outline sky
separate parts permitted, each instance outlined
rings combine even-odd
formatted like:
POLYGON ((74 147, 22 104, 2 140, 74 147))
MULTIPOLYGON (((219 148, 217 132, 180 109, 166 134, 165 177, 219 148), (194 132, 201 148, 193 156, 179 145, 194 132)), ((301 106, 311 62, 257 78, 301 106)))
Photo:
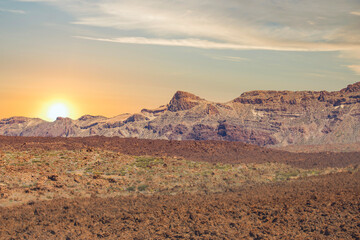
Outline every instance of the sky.
POLYGON ((85 114, 100 115, 111 117, 123 113, 135 113, 144 108, 154 108, 168 103, 177 90, 187 91, 212 101, 227 102, 250 90, 321 90, 336 91, 360 80, 360 0, 354 0, 211 0, 41 0, 0 0, 0 118, 19 116, 47 118, 47 113, 53 104, 66 104, 69 109, 69 116, 75 119, 85 114))

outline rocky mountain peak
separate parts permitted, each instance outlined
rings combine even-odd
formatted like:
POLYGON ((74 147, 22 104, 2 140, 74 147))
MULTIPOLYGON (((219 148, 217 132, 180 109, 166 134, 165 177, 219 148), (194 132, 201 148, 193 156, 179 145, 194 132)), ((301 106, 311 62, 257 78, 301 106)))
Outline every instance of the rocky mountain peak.
POLYGON ((186 110, 190 109, 199 104, 199 100, 200 101, 204 100, 193 94, 187 92, 181 91, 177 91, 171 100, 168 106, 168 110, 173 112, 186 110))
POLYGON ((68 118, 59 118, 53 122, 44 121, 40 119, 17 117, 0 120, 0 135, 17 136, 51 136, 74 137, 95 136, 95 135, 159 139, 182 140, 216 140, 239 141, 263 146, 267 145, 314 144, 327 144, 360 142, 360 83, 355 83, 339 91, 253 91, 244 93, 234 100, 226 103, 218 103, 208 101, 188 92, 178 91, 167 105, 161 106, 155 109, 143 109, 141 113, 131 114, 123 114, 110 118, 86 115, 76 120, 72 120, 68 118))
POLYGON ((349 85, 345 88, 340 91, 340 92, 344 93, 345 91, 345 93, 356 92, 360 92, 360 82, 356 82, 358 83, 351 84, 349 85))

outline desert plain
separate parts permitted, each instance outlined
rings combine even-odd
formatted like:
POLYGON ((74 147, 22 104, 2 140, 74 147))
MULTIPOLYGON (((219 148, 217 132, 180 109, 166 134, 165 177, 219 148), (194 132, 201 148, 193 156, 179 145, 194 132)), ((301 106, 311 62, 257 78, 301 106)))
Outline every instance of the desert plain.
POLYGON ((303 152, 293 147, 289 151, 266 148, 238 142, 212 141, 179 141, 112 138, 102 137, 72 138, 0 137, 0 239, 7 239, 285 239, 360 239, 360 153, 356 152, 357 146, 351 145, 354 151, 340 152, 303 152))

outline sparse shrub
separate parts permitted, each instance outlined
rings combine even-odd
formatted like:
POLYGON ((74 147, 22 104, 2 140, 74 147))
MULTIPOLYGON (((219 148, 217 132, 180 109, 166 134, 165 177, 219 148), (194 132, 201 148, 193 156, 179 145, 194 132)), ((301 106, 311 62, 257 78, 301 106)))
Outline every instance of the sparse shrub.
POLYGON ((144 185, 146 184, 138 186, 137 190, 138 188, 138 191, 145 191, 148 187, 148 185, 144 185))
POLYGON ((301 173, 298 171, 294 171, 290 172, 280 173, 276 175, 275 179, 280 181, 284 180, 288 180, 292 177, 296 177, 301 173))
POLYGON ((136 158, 134 165, 139 168, 149 168, 153 166, 160 165, 158 164, 163 164, 163 160, 161 159, 150 157, 140 157, 136 158))
POLYGON ((135 191, 135 186, 131 186, 126 189, 126 190, 130 192, 131 192, 135 191))

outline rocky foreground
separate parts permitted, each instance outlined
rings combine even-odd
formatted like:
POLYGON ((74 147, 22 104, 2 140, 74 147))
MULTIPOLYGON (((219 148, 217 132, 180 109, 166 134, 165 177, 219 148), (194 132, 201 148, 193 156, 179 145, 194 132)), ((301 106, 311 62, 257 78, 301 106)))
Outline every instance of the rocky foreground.
POLYGON ((186 92, 177 92, 168 104, 155 109, 144 109, 138 114, 123 114, 112 118, 86 115, 76 120, 65 118, 59 118, 53 122, 22 117, 16 117, 0 120, 0 135, 15 136, 79 137, 100 135, 105 136, 133 137, 149 139, 192 140, 218 140, 239 141, 263 146, 268 145, 275 146, 298 145, 352 143, 360 142, 360 81, 339 91, 332 92, 322 91, 253 91, 244 93, 239 97, 227 103, 219 103, 211 102, 186 92))
POLYGON ((4 239, 162 239, 355 239, 360 239, 360 199, 360 178, 359 174, 339 173, 338 174, 315 177, 310 179, 244 188, 240 188, 231 192, 207 195, 201 194, 183 194, 172 196, 151 196, 100 198, 96 197, 90 198, 60 199, 44 202, 38 202, 11 208, 0 208, 0 237, 4 239))
POLYGON ((360 156, 359 152, 337 153, 326 152, 318 153, 290 153, 237 142, 215 141, 173 141, 96 137, 76 138, 0 137, 0 239, 200 239, 360 239, 360 156))

